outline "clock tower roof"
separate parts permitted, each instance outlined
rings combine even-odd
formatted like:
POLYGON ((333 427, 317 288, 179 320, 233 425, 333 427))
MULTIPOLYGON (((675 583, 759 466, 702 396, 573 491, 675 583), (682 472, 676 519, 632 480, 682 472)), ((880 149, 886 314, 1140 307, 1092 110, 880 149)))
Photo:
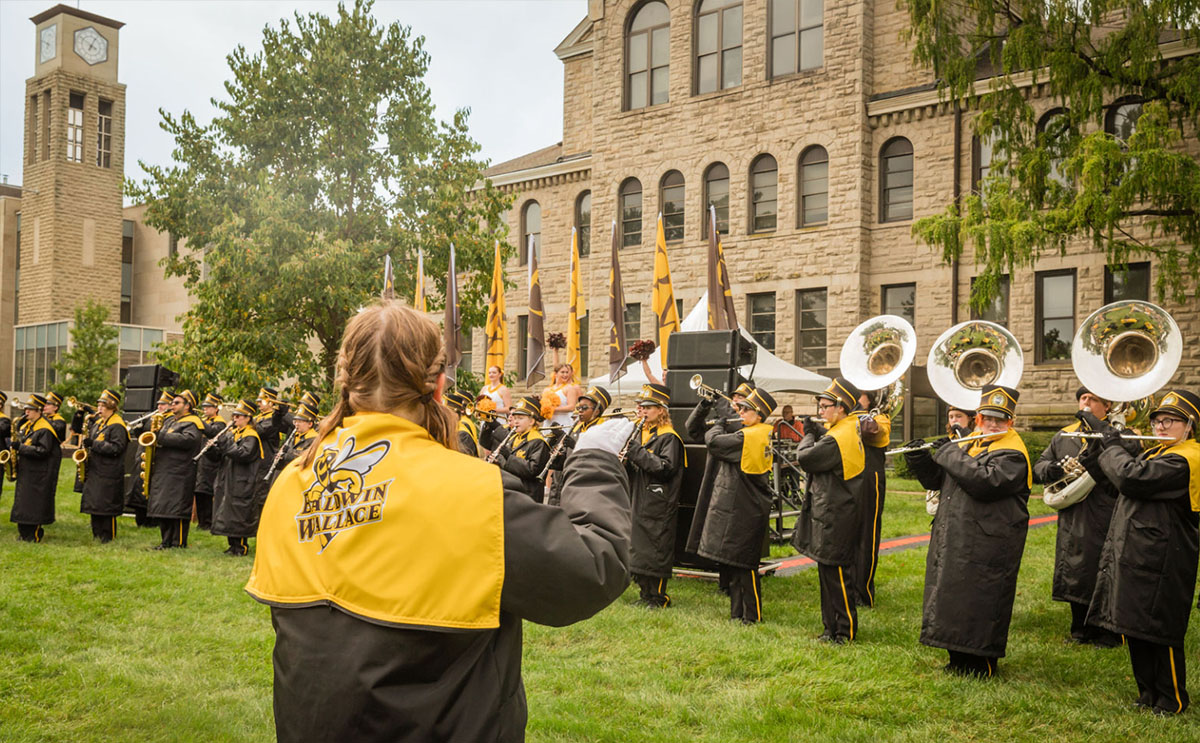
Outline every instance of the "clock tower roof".
POLYGON ((118 21, 62 4, 58 4, 30 18, 34 24, 40 24, 44 21, 61 14, 70 15, 88 21, 110 27, 114 29, 119 29, 125 25, 123 22, 118 21))

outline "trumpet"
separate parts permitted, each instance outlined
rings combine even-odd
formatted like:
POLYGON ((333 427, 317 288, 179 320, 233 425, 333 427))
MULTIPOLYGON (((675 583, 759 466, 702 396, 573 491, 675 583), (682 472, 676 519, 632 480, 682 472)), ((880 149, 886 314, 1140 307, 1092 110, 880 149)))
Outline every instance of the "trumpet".
POLYGON ((84 410, 86 413, 91 414, 95 412, 95 408, 80 401, 75 396, 69 396, 66 400, 66 402, 71 408, 84 410))
POLYGON ((78 448, 72 454, 72 459, 77 467, 77 472, 80 483, 85 482, 86 474, 86 464, 89 456, 86 448, 78 448))
POLYGON ((696 374, 690 378, 689 383, 690 388, 697 391, 698 396, 708 399, 722 398, 732 405, 733 401, 731 397, 725 394, 719 390, 704 383, 702 375, 696 374))
POLYGON ((619 407, 609 412, 600 415, 596 417, 597 420, 601 420, 613 418, 624 418, 628 420, 635 421, 640 417, 636 411, 622 411, 619 407))
POLYGON ((711 427, 719 423, 723 424, 728 423, 745 423, 741 417, 728 417, 726 418, 716 419, 716 418, 704 421, 705 426, 711 427))
POLYGON ((506 418, 506 415, 493 410, 482 410, 472 407, 468 415, 471 417, 477 417, 486 420, 493 420, 506 418))
MULTIPOLYGON (((983 433, 956 439, 950 439, 949 443, 953 444, 957 444, 989 438, 994 438, 1002 436, 1006 434, 1008 430, 1004 431, 989 433, 983 433)), ((886 451, 885 455, 889 456, 892 455, 925 450, 934 447, 933 442, 928 442, 915 446, 904 446, 886 451)))

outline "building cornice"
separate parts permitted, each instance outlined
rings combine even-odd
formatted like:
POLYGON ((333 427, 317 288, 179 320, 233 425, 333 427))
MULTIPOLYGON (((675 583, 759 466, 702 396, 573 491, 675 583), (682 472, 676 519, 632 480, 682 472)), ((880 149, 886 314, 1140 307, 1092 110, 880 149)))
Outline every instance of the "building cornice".
POLYGON ((593 21, 589 18, 584 18, 553 51, 561 61, 586 54, 593 52, 594 44, 592 37, 587 38, 593 27, 593 21))
POLYGON ((502 188, 530 182, 545 181, 569 182, 586 176, 591 173, 591 154, 585 154, 545 165, 494 175, 488 178, 495 187, 502 188))
POLYGON ((103 25, 116 29, 122 28, 125 24, 121 22, 63 4, 59 4, 30 18, 34 24, 39 24, 55 16, 62 14, 74 16, 84 20, 103 25))

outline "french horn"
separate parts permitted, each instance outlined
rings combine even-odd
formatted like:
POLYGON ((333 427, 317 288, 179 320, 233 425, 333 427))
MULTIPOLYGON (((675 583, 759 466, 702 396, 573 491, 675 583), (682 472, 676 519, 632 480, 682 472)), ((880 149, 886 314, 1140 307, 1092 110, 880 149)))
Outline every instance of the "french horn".
POLYGON ((1008 329, 998 324, 981 320, 969 320, 951 327, 941 334, 930 349, 927 359, 927 372, 930 384, 937 396, 948 404, 966 410, 976 410, 980 403, 980 391, 985 385, 994 384, 1015 388, 1019 384, 1023 371, 1023 353, 1019 343, 1008 329))
POLYGON ((886 314, 873 317, 858 325, 849 335, 843 344, 839 360, 839 368, 843 377, 856 387, 865 391, 886 390, 872 412, 896 413, 903 397, 903 386, 900 380, 912 364, 916 351, 916 333, 911 324, 902 317, 886 314))

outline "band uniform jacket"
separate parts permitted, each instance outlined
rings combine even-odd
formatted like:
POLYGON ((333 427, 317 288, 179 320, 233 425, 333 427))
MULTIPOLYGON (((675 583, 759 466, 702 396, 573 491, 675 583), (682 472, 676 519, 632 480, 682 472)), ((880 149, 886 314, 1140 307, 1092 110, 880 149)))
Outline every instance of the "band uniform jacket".
POLYGON ((676 523, 680 492, 682 485, 685 450, 682 440, 670 426, 653 429, 644 429, 642 440, 631 444, 626 457, 626 468, 629 475, 632 512, 632 542, 631 571, 636 575, 670 578, 674 558, 676 523))
POLYGON ((921 642, 932 647, 991 657, 1004 657, 1029 517, 1027 507, 1031 478, 1027 456, 1017 434, 1011 430, 1006 436, 980 446, 944 444, 931 456, 928 450, 906 453, 906 460, 924 487, 941 490, 940 501, 933 523, 926 563, 921 642))
MULTIPOLYGON (((12 421, 8 415, 0 411, 0 449, 9 449, 12 432, 12 421)), ((3 471, 3 467, 0 467, 0 495, 3 491, 3 482, 6 478, 3 471)))
POLYGON ((547 442, 535 428, 525 433, 514 436, 501 450, 501 455, 505 457, 502 469, 517 476, 522 481, 522 487, 530 497, 541 503, 544 497, 544 486, 540 476, 548 461, 550 453, 550 448, 547 442))
POLYGON ((460 451, 470 456, 480 457, 480 433, 478 424, 469 416, 460 415, 457 428, 457 442, 460 451))
POLYGON ((67 422, 57 412, 52 416, 47 419, 60 445, 60 455, 54 462, 53 474, 52 478, 56 484, 58 481, 62 463, 61 450, 61 446, 67 439, 67 422))
POLYGON ((193 413, 181 416, 167 417, 158 433, 151 465, 147 509, 147 516, 151 518, 190 519, 193 507, 197 465, 194 459, 203 444, 203 421, 193 413))
MULTIPOLYGON (((718 419, 705 435, 709 461, 715 463, 714 483, 697 551, 700 556, 734 567, 756 569, 761 557, 773 496, 769 483, 770 467, 759 475, 746 472, 742 465, 748 428, 727 432, 724 419, 718 419)), ((758 424, 767 428, 762 442, 769 447, 769 426, 758 424)))
POLYGON ((51 425, 45 418, 40 418, 31 424, 26 421, 20 426, 19 437, 17 476, 14 501, 9 520, 14 523, 30 525, 47 525, 55 522, 55 497, 57 481, 55 474, 61 458, 60 442, 51 425))
POLYGON ((114 413, 105 420, 94 419, 85 434, 83 444, 89 454, 84 466, 85 475, 82 487, 80 512, 98 516, 119 516, 124 510, 124 500, 125 453, 129 444, 129 436, 126 424, 118 413, 114 413))
MULTIPOLYGON (((707 456, 704 468, 686 544, 686 552, 697 554, 711 500, 718 462, 707 456)), ((726 420, 737 417, 733 407, 722 397, 715 402, 702 398, 689 415, 685 424, 688 437, 695 442, 704 441, 708 428, 707 421, 714 419, 726 420)), ((725 431, 731 432, 740 428, 742 424, 738 421, 729 420, 725 425, 725 431)))
MULTIPOLYGON (((1099 573, 1088 616, 1088 623, 1144 641, 1177 647, 1183 644, 1188 624, 1197 573, 1200 538, 1198 516, 1189 497, 1189 476, 1194 477, 1187 459, 1179 453, 1167 453, 1161 444, 1135 457, 1120 446, 1108 446, 1099 457, 1100 466, 1120 492, 1100 559, 1099 573)), ((1177 448, 1200 449, 1192 440, 1177 448)), ((1193 464, 1200 467, 1200 453, 1193 455, 1193 464)))
MULTIPOLYGON (((214 491, 215 480, 219 466, 219 459, 207 456, 217 445, 213 445, 199 461, 197 465, 195 492, 212 495, 214 491)), ((205 440, 202 444, 202 448, 213 438, 222 432, 230 424, 218 415, 211 418, 205 418, 203 422, 203 436, 205 440)))
POLYGON ((297 432, 290 442, 286 446, 279 465, 278 469, 293 461, 306 452, 309 447, 316 439, 317 433, 315 429, 310 428, 307 432, 301 434, 297 432))
MULTIPOLYGON (((503 570, 495 624, 485 629, 454 629, 369 621, 327 601, 283 605, 249 592, 270 605, 276 637, 274 652, 276 734, 281 743, 355 742, 360 743, 524 741, 527 709, 521 676, 522 620, 562 627, 590 617, 620 596, 628 584, 630 518, 626 473, 613 454, 593 449, 573 453, 567 463, 561 508, 539 505, 513 486, 517 479, 437 443, 402 420, 412 436, 423 435, 415 458, 440 475, 431 483, 428 476, 406 483, 404 467, 393 470, 400 481, 390 486, 404 492, 417 488, 426 507, 445 511, 425 532, 460 528, 454 509, 460 498, 426 498, 425 492, 452 495, 459 478, 496 478, 494 507, 502 516, 502 550, 471 550, 457 557, 446 551, 407 556, 408 541, 394 538, 379 542, 391 546, 382 561, 406 567, 413 561, 438 566, 430 578, 412 586, 410 594, 445 593, 444 583, 474 570, 503 570), (471 564, 490 552, 503 562, 498 566, 471 564)), ((295 514, 301 493, 286 490, 296 470, 290 467, 270 495, 251 583, 267 568, 258 564, 274 551, 269 543, 276 517, 296 540, 295 514)), ((406 521, 405 498, 389 496, 380 522, 350 530, 329 543, 331 550, 344 549, 345 539, 367 538, 364 529, 397 528, 406 521)), ((369 447, 375 440, 362 435, 356 446, 369 447)), ((471 502, 476 503, 484 490, 472 487, 471 502)))
POLYGON ((220 457, 220 465, 214 485, 214 501, 215 507, 212 528, 213 535, 240 538, 250 538, 256 535, 264 500, 260 498, 258 488, 269 466, 265 457, 265 449, 253 425, 248 425, 239 430, 227 435, 210 450, 208 455, 212 455, 214 450, 219 450, 215 456, 220 457))
MULTIPOLYGON (((1058 512, 1055 559, 1052 589, 1052 599, 1088 605, 1091 601, 1099 568, 1100 557, 1118 496, 1116 488, 1098 466, 1088 470, 1096 482, 1088 496, 1081 501, 1058 512)), ((1057 464, 1065 457, 1079 457, 1086 439, 1067 437, 1061 434, 1079 430, 1078 421, 1055 434, 1050 443, 1034 466, 1034 482, 1049 484, 1061 477, 1061 469, 1057 464)), ((1140 451, 1135 442, 1129 442, 1128 446, 1140 451)))
MULTIPOLYGON (((852 566, 857 550, 862 512, 863 471, 861 464, 855 467, 856 471, 848 479, 842 452, 832 433, 826 433, 818 439, 812 432, 807 432, 793 456, 797 465, 808 474, 805 494, 792 536, 792 544, 799 553, 825 565, 852 566)), ((852 417, 840 420, 841 425, 854 426, 852 417)))

